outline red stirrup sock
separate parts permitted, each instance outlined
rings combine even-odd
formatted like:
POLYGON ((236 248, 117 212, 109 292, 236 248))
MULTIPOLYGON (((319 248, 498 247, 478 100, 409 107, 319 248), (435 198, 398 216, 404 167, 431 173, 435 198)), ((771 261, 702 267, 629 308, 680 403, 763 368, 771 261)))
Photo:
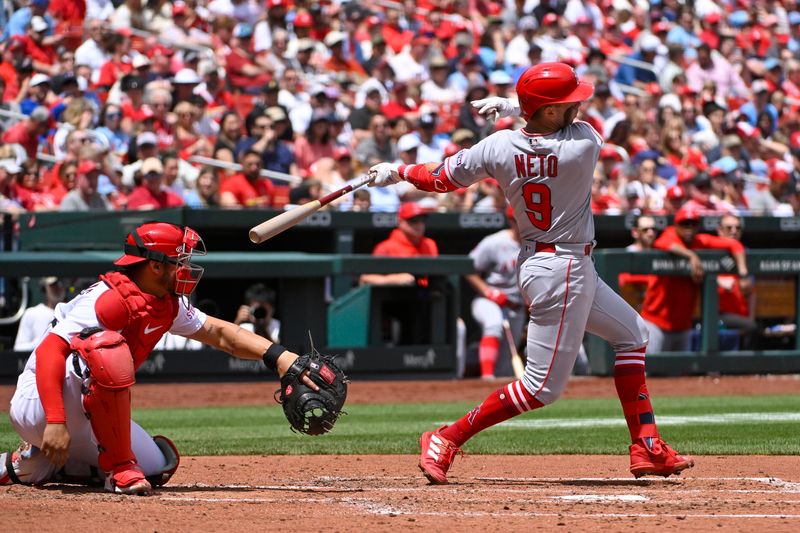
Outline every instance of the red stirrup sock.
POLYGON ((629 429, 632 442, 644 437, 659 437, 653 411, 645 381, 645 347, 636 350, 616 353, 614 376, 615 385, 629 429))
POLYGON ((442 431, 440 435, 454 443, 456 446, 460 446, 480 431, 523 413, 544 406, 526 390, 521 381, 517 380, 493 392, 479 405, 473 409, 463 417, 442 431))
POLYGON ((489 336, 485 336, 481 338, 479 346, 479 358, 481 373, 481 377, 493 376, 496 362, 499 354, 500 342, 500 338, 489 336))

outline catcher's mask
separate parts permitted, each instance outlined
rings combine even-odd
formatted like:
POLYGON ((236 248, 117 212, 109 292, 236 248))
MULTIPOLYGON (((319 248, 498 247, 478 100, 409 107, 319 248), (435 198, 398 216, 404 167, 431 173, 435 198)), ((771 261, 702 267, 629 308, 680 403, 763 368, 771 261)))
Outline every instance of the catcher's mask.
POLYGON ((174 293, 179 296, 188 296, 193 292, 202 276, 204 267, 191 263, 192 256, 202 256, 206 254, 206 250, 203 240, 196 231, 188 227, 161 222, 149 222, 139 226, 127 236, 124 246, 124 254, 113 263, 119 266, 131 265, 148 260, 177 265, 175 280, 174 293))

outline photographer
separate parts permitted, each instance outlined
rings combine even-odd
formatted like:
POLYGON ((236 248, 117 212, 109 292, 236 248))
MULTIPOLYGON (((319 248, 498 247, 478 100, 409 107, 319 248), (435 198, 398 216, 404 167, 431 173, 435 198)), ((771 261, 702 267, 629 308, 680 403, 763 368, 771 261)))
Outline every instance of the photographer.
POLYGON ((250 286, 245 292, 245 303, 239 307, 234 323, 267 338, 273 342, 279 342, 280 326, 280 321, 274 318, 275 291, 262 283, 257 283, 250 286))

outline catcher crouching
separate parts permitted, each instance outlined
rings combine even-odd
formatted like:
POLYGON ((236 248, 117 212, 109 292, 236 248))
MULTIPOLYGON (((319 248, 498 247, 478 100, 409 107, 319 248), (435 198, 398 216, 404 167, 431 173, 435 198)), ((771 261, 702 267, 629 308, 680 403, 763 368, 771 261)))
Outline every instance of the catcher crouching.
POLYGON ((122 494, 146 495, 169 480, 181 463, 177 447, 165 436, 152 437, 131 419, 131 387, 135 381, 135 373, 165 332, 182 335, 244 359, 261 360, 281 377, 285 413, 288 405, 304 419, 294 415, 288 419, 295 429, 311 434, 325 433, 331 428, 341 410, 347 390, 344 375, 330 360, 320 365, 321 355, 299 357, 285 348, 232 323, 207 315, 187 301, 202 276, 203 268, 190 262, 193 256, 206 254, 203 241, 193 229, 154 221, 140 225, 126 237, 123 255, 114 262, 122 270, 101 275, 98 281, 69 302, 57 305, 54 319, 42 341, 36 346, 18 380, 8 416, 23 442, 16 451, 0 454, 0 484, 22 483, 39 485, 51 482, 102 483, 107 491, 122 494), (287 386, 303 392, 304 401, 295 401, 287 386))

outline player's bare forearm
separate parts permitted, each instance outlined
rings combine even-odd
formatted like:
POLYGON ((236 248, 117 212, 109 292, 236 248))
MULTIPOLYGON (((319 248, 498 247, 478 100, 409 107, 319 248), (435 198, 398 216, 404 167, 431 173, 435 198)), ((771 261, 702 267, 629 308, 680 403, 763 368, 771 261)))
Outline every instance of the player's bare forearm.
POLYGON ((273 343, 269 340, 230 322, 209 316, 201 328, 189 338, 226 352, 238 358, 256 360, 261 359, 264 353, 273 343))
POLYGON ((748 277, 749 273, 746 260, 746 254, 743 252, 733 252, 732 255, 737 266, 737 272, 740 277, 748 277))

